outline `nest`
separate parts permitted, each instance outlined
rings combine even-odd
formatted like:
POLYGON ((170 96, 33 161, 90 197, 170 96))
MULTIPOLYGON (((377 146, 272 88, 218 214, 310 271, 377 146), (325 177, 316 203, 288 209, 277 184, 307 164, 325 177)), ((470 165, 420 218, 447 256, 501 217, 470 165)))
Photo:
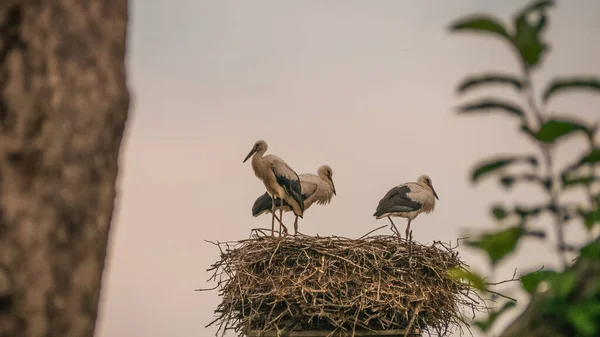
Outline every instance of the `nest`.
POLYGON ((466 316, 481 310, 480 301, 471 285, 465 281, 451 277, 448 271, 453 268, 465 268, 453 246, 439 242, 426 246, 413 241, 410 245, 394 236, 383 235, 351 239, 339 237, 313 237, 304 235, 280 237, 273 237, 254 230, 250 239, 234 242, 215 243, 221 251, 221 260, 213 264, 209 270, 214 272, 209 281, 216 282, 222 301, 215 311, 216 319, 207 326, 217 324, 222 334, 231 329, 239 336, 250 330, 272 331, 341 330, 355 331, 363 329, 373 330, 416 329, 444 336, 458 328, 468 327, 466 316))

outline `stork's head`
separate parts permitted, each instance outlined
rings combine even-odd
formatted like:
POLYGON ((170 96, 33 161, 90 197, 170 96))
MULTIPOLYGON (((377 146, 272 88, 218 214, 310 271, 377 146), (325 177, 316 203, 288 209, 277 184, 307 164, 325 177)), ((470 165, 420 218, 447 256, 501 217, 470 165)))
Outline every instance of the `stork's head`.
POLYGON ((433 187, 431 178, 427 175, 421 175, 418 179, 417 181, 421 184, 425 186, 428 186, 431 190, 436 199, 439 200, 438 196, 434 188, 433 187))
POLYGON ((319 177, 329 182, 333 191, 334 195, 336 195, 336 191, 335 186, 333 182, 332 176, 333 174, 331 167, 327 165, 323 165, 319 167, 317 172, 319 177))
POLYGON ((259 140, 257 141, 256 141, 251 150, 243 161, 244 163, 253 155, 258 152, 259 153, 264 153, 266 152, 268 147, 266 142, 263 140, 259 140))

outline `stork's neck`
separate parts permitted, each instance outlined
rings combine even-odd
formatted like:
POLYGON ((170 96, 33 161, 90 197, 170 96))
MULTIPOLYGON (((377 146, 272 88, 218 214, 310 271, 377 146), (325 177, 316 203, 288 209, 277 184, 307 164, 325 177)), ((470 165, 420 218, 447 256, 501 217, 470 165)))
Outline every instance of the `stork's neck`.
POLYGON ((319 176, 321 180, 327 184, 332 191, 333 189, 333 184, 331 180, 325 175, 323 173, 322 175, 320 174, 319 176))
POLYGON ((255 173, 260 172, 263 170, 258 169, 262 166, 263 162, 263 157, 266 151, 267 150, 258 150, 253 156, 251 162, 253 169, 254 167, 255 173))
POLYGON ((421 186, 425 189, 431 192, 432 192, 432 188, 426 183, 422 181, 417 181, 417 184, 421 186))

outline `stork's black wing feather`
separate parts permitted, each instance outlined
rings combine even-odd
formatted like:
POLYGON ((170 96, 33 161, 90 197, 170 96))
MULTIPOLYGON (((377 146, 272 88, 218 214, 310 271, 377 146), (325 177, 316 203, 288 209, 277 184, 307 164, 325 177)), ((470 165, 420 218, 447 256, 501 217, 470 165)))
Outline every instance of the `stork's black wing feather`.
MULTIPOLYGON (((266 212, 271 212, 272 204, 272 198, 267 192, 256 199, 252 208, 252 216, 256 217, 266 212)), ((281 200, 276 197, 275 204, 276 208, 280 207, 281 200)), ((290 205, 284 200, 282 205, 291 209, 290 205)), ((308 197, 302 194, 302 202, 308 197)))
POLYGON ((411 191, 409 187, 405 185, 401 185, 393 188, 383 197, 379 203, 374 216, 377 217, 387 213, 404 212, 410 212, 415 211, 421 208, 421 204, 409 198, 407 194, 411 191))
POLYGON ((278 175, 276 171, 274 171, 277 183, 285 189, 287 194, 291 196, 299 205, 303 213, 304 210, 304 205, 302 195, 302 190, 300 180, 297 174, 295 175, 295 179, 286 177, 282 175, 278 175))
POLYGON ((257 198, 253 205, 252 209, 252 213, 253 217, 256 217, 265 212, 270 212, 272 207, 272 200, 271 196, 267 193, 265 192, 264 194, 257 198))

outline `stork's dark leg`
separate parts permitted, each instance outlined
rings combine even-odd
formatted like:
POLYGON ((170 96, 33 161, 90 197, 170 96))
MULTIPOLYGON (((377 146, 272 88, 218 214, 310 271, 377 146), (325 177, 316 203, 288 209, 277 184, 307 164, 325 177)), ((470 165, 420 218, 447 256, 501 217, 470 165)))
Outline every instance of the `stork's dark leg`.
POLYGON ((272 199, 272 207, 271 211, 272 215, 272 236, 274 236, 274 230, 275 214, 275 205, 274 196, 272 199))
POLYGON ((390 216, 386 217, 388 218, 394 230, 394 232, 397 234, 399 241, 401 237, 400 233, 392 220, 390 216))
POLYGON ((408 222, 406 229, 406 237, 408 240, 410 229, 410 225, 412 220, 409 219, 408 222))
POLYGON ((298 232, 298 217, 296 214, 294 224, 294 236, 296 236, 298 232))

